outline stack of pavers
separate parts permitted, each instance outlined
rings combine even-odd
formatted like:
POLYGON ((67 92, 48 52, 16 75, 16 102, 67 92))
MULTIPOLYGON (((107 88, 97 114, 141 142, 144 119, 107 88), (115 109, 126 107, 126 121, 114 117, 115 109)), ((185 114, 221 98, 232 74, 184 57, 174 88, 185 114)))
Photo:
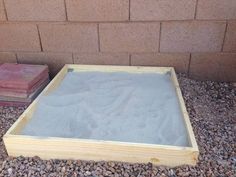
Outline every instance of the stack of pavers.
POLYGON ((0 105, 3 106, 22 106, 29 105, 38 95, 45 87, 49 82, 48 66, 44 65, 38 65, 18 64, 14 64, 7 63, 0 65, 0 105))

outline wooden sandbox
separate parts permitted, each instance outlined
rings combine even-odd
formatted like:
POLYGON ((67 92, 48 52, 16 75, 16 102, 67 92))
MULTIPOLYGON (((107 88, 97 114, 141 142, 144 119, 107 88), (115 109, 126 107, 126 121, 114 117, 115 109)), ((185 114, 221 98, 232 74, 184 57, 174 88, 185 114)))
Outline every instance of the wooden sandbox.
POLYGON ((124 66, 109 66, 75 65, 65 65, 63 68, 39 96, 25 111, 7 132, 4 136, 3 139, 9 156, 28 156, 26 157, 38 156, 44 159, 76 159, 102 161, 118 161, 136 163, 146 163, 150 162, 157 165, 161 165, 176 166, 185 164, 194 165, 196 164, 199 152, 189 118, 179 86, 174 69, 170 67, 146 67, 124 66), (142 143, 110 141, 87 139, 72 138, 52 137, 36 136, 22 135, 20 133, 30 120, 36 109, 41 96, 47 95, 60 85, 67 72, 107 72, 144 73, 153 73, 164 74, 169 73, 174 88, 175 86, 176 95, 178 99, 182 116, 186 129, 189 143, 188 147, 142 143))

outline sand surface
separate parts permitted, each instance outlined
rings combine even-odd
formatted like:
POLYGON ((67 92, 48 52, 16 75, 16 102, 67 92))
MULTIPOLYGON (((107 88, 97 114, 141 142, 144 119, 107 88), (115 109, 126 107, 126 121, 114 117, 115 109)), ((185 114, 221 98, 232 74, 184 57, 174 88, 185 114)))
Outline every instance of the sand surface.
POLYGON ((61 137, 117 141, 128 142, 158 144, 184 146, 189 146, 187 135, 176 94, 170 78, 170 74, 135 74, 116 72, 118 73, 88 72, 80 73, 72 72, 68 72, 58 88, 48 95, 41 97, 36 110, 32 118, 22 131, 21 134, 45 137, 61 137))

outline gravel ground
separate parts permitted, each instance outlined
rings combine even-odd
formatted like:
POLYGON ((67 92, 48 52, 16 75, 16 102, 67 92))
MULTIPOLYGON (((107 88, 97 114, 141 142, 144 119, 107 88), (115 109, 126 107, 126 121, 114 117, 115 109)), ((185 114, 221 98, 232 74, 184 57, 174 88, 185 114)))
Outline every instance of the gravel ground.
MULTIPOLYGON (((0 167, 0 176, 86 176, 122 176, 126 177, 131 176, 162 176, 160 177, 169 176, 173 177, 178 176, 198 176, 217 176, 221 177, 225 176, 230 177, 236 176, 236 87, 228 83, 202 82, 189 79, 183 75, 179 75, 180 84, 184 97, 199 147, 200 152, 199 161, 195 167, 187 166, 182 166, 174 168, 170 168, 162 166, 154 166, 151 164, 133 164, 114 162, 104 162, 60 160, 52 160, 44 161, 37 157, 29 158, 20 157, 16 158, 7 157, 3 144, 2 139, 0 139, 0 167)), ((5 132, 23 111, 23 108, 0 107, 0 134, 1 138, 5 132)))

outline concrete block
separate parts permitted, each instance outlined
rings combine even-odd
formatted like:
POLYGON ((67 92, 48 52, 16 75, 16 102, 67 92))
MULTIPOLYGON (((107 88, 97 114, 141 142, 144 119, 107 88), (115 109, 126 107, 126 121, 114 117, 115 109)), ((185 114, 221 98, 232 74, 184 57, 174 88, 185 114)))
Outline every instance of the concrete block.
POLYGON ((191 77, 203 80, 207 80, 226 81, 236 81, 236 53, 195 53, 197 54, 192 54, 192 56, 190 66, 190 73, 189 71, 190 77, 191 77))
POLYGON ((43 51, 56 52, 97 52, 98 50, 98 38, 97 25, 95 24, 56 24, 50 25, 40 25, 40 28, 39 26, 41 36, 43 51))
POLYGON ((236 52, 236 21, 234 22, 229 22, 227 30, 225 39, 224 46, 223 50, 229 52, 236 52))
POLYGON ((64 0, 5 0, 5 3, 8 16, 8 19, 12 21, 65 21, 66 19, 66 15, 65 11, 64 0))
POLYGON ((186 73, 188 72, 188 68, 190 56, 190 54, 186 53, 147 53, 143 54, 132 54, 131 57, 131 65, 140 66, 151 66, 170 67, 174 67, 177 72, 182 73, 186 73))
POLYGON ((50 74, 51 76, 55 76, 65 64, 73 64, 72 55, 71 53, 52 53, 38 52, 34 53, 20 52, 21 53, 17 53, 18 61, 19 63, 30 64, 47 64, 49 67, 50 74))
POLYGON ((104 65, 129 65, 129 54, 125 53, 82 53, 78 54, 78 53, 73 55, 74 57, 74 63, 77 64, 87 64, 104 65))
POLYGON ((0 0, 0 21, 5 21, 6 19, 5 8, 4 7, 3 0, 0 0))
POLYGON ((144 0, 131 0, 130 11, 131 20, 136 21, 147 21, 155 20, 153 21, 168 20, 185 20, 194 19, 196 0, 144 0))
POLYGON ((15 53, 7 52, 0 52, 0 64, 7 63, 17 63, 16 57, 15 53))
POLYGON ((41 50, 40 46, 39 37, 36 25, 28 24, 0 24, 0 51, 39 51, 41 50))
POLYGON ((77 0, 66 0, 66 4, 68 17, 69 21, 127 21, 129 18, 129 0, 77 0))
POLYGON ((188 22, 166 22, 162 23, 161 35, 160 50, 162 52, 214 52, 221 51, 222 47, 226 24, 225 22, 219 22, 192 21, 188 22))
POLYGON ((100 24, 99 26, 100 44, 100 48, 102 52, 157 52, 159 47, 159 41, 160 23, 109 23, 105 24, 100 24))
POLYGON ((196 19, 214 19, 218 20, 231 19, 236 19, 236 1, 234 0, 198 0, 197 13, 196 19))

